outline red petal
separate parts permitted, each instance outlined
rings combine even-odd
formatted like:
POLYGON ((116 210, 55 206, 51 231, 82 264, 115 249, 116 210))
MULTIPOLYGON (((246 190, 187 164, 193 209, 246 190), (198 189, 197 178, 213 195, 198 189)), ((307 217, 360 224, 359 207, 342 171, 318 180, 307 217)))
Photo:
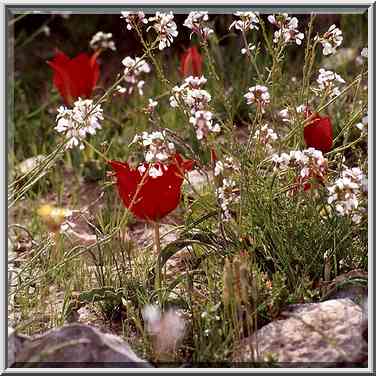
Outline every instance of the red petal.
POLYGON ((312 147, 325 153, 332 149, 333 139, 333 134, 331 121, 329 117, 322 117, 319 115, 317 113, 310 123, 304 127, 304 137, 307 147, 312 147))
POLYGON ((52 61, 46 62, 54 69, 54 76, 53 81, 55 86, 63 97, 66 104, 69 105, 79 97, 86 98, 90 97, 99 77, 99 67, 96 60, 97 54, 92 55, 91 57, 85 53, 81 53, 73 59, 69 59, 64 53, 58 52, 52 61))
MULTIPOLYGON (((179 204, 183 179, 182 175, 187 169, 193 165, 192 161, 183 161, 180 155, 176 153, 175 161, 168 165, 164 165, 160 164, 159 166, 163 171, 163 175, 156 178, 149 177, 147 170, 141 175, 137 169, 131 169, 128 164, 116 161, 108 161, 115 172, 117 177, 117 184, 119 192, 125 206, 138 218, 155 221, 162 218, 176 208, 179 204)), ((148 163, 143 165, 148 169, 148 163)))
POLYGON ((67 105, 72 104, 72 89, 73 83, 70 75, 68 70, 69 68, 70 59, 62 52, 58 52, 52 61, 47 61, 47 64, 51 66, 54 71, 53 82, 55 86, 64 100, 67 105))
POLYGON ((199 52, 198 51, 196 46, 194 46, 189 48, 188 47, 187 51, 182 54, 181 59, 180 70, 180 74, 184 77, 190 76, 194 76, 196 77, 201 76, 202 72, 202 58, 199 52))

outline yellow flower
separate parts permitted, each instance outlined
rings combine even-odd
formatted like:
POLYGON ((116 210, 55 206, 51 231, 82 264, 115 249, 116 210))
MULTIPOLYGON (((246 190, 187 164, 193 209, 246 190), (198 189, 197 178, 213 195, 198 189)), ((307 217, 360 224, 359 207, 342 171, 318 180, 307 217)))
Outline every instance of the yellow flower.
POLYGON ((50 230, 55 232, 59 230, 61 225, 62 225, 66 218, 72 215, 72 211, 69 209, 61 208, 52 206, 47 204, 41 206, 37 209, 37 213, 41 218, 45 224, 49 227, 50 230))

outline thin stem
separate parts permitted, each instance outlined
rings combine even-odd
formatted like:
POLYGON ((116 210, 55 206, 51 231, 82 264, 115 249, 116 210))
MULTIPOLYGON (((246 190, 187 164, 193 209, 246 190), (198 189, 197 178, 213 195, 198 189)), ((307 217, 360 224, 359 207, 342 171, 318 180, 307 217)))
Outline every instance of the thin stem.
MULTIPOLYGON (((159 222, 155 222, 153 223, 154 231, 154 244, 157 255, 156 270, 155 272, 156 276, 155 285, 155 289, 160 292, 161 286, 161 254, 160 233, 160 226, 159 222)), ((162 303, 160 300, 160 304, 162 303)))
POLYGON ((242 29, 241 32, 243 40, 245 46, 246 54, 254 68, 259 79, 262 80, 262 77, 258 68, 256 62, 253 58, 250 50, 246 36, 244 29, 242 29))
POLYGON ((101 152, 92 145, 87 141, 84 139, 83 141, 85 145, 86 145, 92 150, 99 155, 107 162, 109 162, 109 159, 101 152))

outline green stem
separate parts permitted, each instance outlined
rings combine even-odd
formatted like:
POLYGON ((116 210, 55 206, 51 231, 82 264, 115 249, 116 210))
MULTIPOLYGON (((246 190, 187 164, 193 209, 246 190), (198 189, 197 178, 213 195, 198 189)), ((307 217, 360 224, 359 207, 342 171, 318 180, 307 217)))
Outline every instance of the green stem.
POLYGON ((246 54, 254 68, 259 79, 260 80, 262 80, 262 77, 258 68, 255 60, 252 56, 251 52, 249 48, 248 42, 246 36, 245 32, 242 28, 241 32, 243 40, 245 46, 246 54))
POLYGON ((89 141, 83 140, 83 143, 87 146, 93 151, 99 155, 107 162, 110 160, 101 152, 88 142, 89 141))
MULTIPOLYGON (((156 269, 155 272, 156 279, 155 280, 155 289, 159 292, 159 296, 161 296, 160 292, 161 288, 161 255, 160 234, 160 226, 159 222, 155 222, 153 223, 154 229, 154 244, 157 255, 156 269)), ((161 300, 159 304, 162 304, 161 300)))

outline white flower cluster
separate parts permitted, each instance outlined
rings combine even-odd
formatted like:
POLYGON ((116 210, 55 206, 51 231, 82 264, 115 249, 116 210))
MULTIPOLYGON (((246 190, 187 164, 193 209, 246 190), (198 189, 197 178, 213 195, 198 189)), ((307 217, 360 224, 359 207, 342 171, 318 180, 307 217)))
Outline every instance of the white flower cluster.
POLYGON ((258 140, 261 144, 265 146, 267 153, 269 154, 273 152, 273 148, 271 144, 272 142, 277 140, 279 136, 275 133, 273 129, 269 128, 267 124, 266 124, 261 127, 261 129, 257 130, 256 131, 253 137, 254 139, 258 140))
POLYGON ((172 89, 173 94, 170 98, 170 103, 171 107, 176 108, 181 103, 189 108, 190 116, 190 122, 195 127, 197 139, 200 140, 206 138, 209 132, 219 133, 221 129, 218 123, 213 123, 213 113, 207 110, 208 103, 211 101, 211 96, 207 91, 202 89, 202 86, 208 81, 204 76, 198 77, 189 76, 185 79, 182 85, 176 86, 172 89))
MULTIPOLYGON (((139 143, 145 150, 145 162, 150 164, 149 169, 149 175, 154 178, 158 177, 163 175, 163 167, 166 171, 167 166, 162 164, 167 162, 175 155, 176 151, 174 143, 167 141, 165 131, 161 132, 159 131, 155 131, 150 133, 144 132, 140 135, 136 135, 131 143, 139 143)), ((138 169, 141 175, 146 171, 146 167, 142 164, 138 169)))
POLYGON ((152 305, 146 305, 142 311, 142 315, 146 325, 146 329, 153 337, 155 348, 158 352, 162 352, 175 351, 178 341, 181 340, 184 335, 185 329, 185 321, 177 311, 171 309, 161 314, 160 307, 152 305))
POLYGON ((363 117, 361 122, 360 122, 355 125, 361 132, 361 133, 363 136, 368 134, 368 115, 364 117, 363 117))
POLYGON ((344 79, 341 76, 334 72, 320 68, 319 71, 319 75, 316 81, 318 84, 318 88, 313 89, 313 91, 320 95, 324 96, 335 97, 340 95, 340 90, 335 84, 336 82, 342 84, 346 83, 344 79))
POLYGON ((226 171, 233 173, 234 172, 240 172, 240 168, 239 164, 235 161, 233 157, 229 156, 225 156, 225 158, 221 161, 216 161, 214 171, 214 176, 218 176, 222 174, 226 171))
POLYGON ((151 27, 156 31, 158 35, 156 40, 159 41, 159 50, 163 50, 164 48, 168 47, 172 44, 174 37, 177 37, 178 33, 176 23, 173 21, 174 17, 173 13, 171 11, 169 14, 160 12, 156 12, 155 16, 149 18, 148 22, 154 22, 153 26, 148 27, 147 32, 151 27))
POLYGON ((313 148, 309 148, 303 151, 297 150, 293 150, 288 154, 283 152, 281 155, 275 154, 272 155, 271 159, 275 164, 274 170, 285 170, 292 168, 296 170, 297 174, 294 186, 290 193, 293 193, 303 188, 305 190, 311 188, 310 180, 314 179, 319 181, 323 181, 328 169, 328 162, 326 158, 324 158, 322 152, 313 148))
POLYGON ((366 211, 366 208, 362 204, 362 196, 367 194, 368 188, 368 182, 367 178, 363 173, 360 168, 356 167, 350 169, 350 168, 345 167, 340 176, 332 185, 327 188, 329 194, 328 201, 329 204, 335 204, 336 212, 341 216, 350 216, 353 222, 357 224, 361 222, 362 216, 366 211))
POLYGON ((74 104, 73 109, 68 109, 62 105, 58 110, 58 114, 56 118, 57 122, 57 126, 53 129, 60 133, 64 133, 67 140, 68 140, 65 146, 66 149, 70 149, 77 146, 81 149, 84 149, 84 144, 81 142, 86 138, 87 134, 94 135, 97 129, 101 129, 100 120, 103 120, 103 111, 99 103, 95 108, 91 99, 82 100, 80 97, 74 104))
POLYGON ((148 23, 148 19, 145 16, 144 12, 140 11, 138 12, 134 12, 124 11, 120 13, 122 14, 121 18, 124 18, 127 25, 126 27, 128 31, 133 29, 135 25, 146 24, 148 23))
POLYGON ((214 31, 214 30, 209 27, 208 27, 207 23, 209 19, 208 14, 209 13, 205 11, 199 12, 195 11, 197 12, 190 12, 188 16, 184 22, 183 25, 192 30, 192 34, 191 32, 190 37, 191 38, 193 34, 197 34, 198 36, 202 37, 203 40, 207 40, 209 35, 215 32, 214 31))
POLYGON ((92 38, 90 42, 90 47, 95 50, 101 49, 105 50, 106 49, 110 49, 114 51, 116 50, 116 47, 114 42, 112 39, 112 33, 103 33, 102 31, 98 31, 92 38))
POLYGON ((125 67, 124 72, 124 80, 128 87, 123 87, 119 85, 116 88, 118 92, 122 94, 126 94, 130 95, 133 91, 136 86, 140 95, 143 96, 143 88, 145 81, 139 78, 143 73, 150 74, 151 69, 148 63, 144 60, 138 57, 132 58, 128 56, 123 59, 122 63, 125 67))
POLYGON ((324 33, 322 37, 317 37, 314 39, 316 40, 318 39, 321 44, 323 48, 323 53, 326 57, 326 55, 330 55, 335 53, 338 46, 339 47, 342 43, 343 39, 342 32, 335 24, 333 24, 326 33, 324 33))
POLYGON ((197 139, 200 140, 207 137, 208 134, 210 130, 210 132, 218 133, 222 130, 221 129, 218 123, 213 124, 213 120, 212 119, 213 115, 212 112, 208 111, 196 111, 190 118, 190 123, 195 127, 197 139))
POLYGON ((151 114, 152 113, 153 113, 158 104, 158 101, 155 100, 151 98, 149 98, 148 101, 149 102, 147 108, 147 112, 151 114))
POLYGON ((279 29, 274 33, 273 43, 278 43, 282 39, 284 43, 294 42, 298 45, 301 45, 304 38, 304 33, 300 32, 297 28, 298 28, 298 19, 295 17, 291 17, 286 13, 281 13, 283 14, 271 15, 268 16, 268 21, 279 29))
POLYGON ((237 185, 234 180, 225 177, 222 181, 222 185, 216 189, 216 193, 221 206, 224 221, 229 221, 231 218, 230 205, 234 203, 239 201, 239 196, 235 193, 237 185))
POLYGON ((256 30, 260 29, 259 28, 258 23, 259 25, 259 12, 235 12, 234 15, 241 18, 239 19, 241 20, 236 20, 230 25, 229 29, 230 31, 233 27, 238 30, 245 32, 255 29, 256 30))
POLYGON ((265 108, 270 102, 270 95, 267 86, 257 85, 250 88, 249 88, 248 92, 244 96, 246 99, 247 104, 250 104, 255 103, 261 110, 263 114, 265 112, 265 108))
POLYGON ((185 105, 189 106, 190 112, 194 114, 197 110, 203 110, 206 106, 211 100, 211 95, 206 91, 200 88, 208 81, 204 76, 198 77, 189 76, 184 80, 183 84, 179 86, 175 86, 172 90, 173 94, 170 98, 170 105, 174 108, 178 107, 180 101, 182 101, 185 105))
POLYGON ((239 165, 231 156, 227 156, 221 161, 216 161, 214 169, 214 175, 220 179, 221 183, 216 190, 216 194, 222 210, 223 220, 228 222, 231 218, 230 206, 233 204, 238 202, 240 197, 237 193, 238 190, 236 181, 233 178, 234 173, 239 173, 240 169, 239 165))

